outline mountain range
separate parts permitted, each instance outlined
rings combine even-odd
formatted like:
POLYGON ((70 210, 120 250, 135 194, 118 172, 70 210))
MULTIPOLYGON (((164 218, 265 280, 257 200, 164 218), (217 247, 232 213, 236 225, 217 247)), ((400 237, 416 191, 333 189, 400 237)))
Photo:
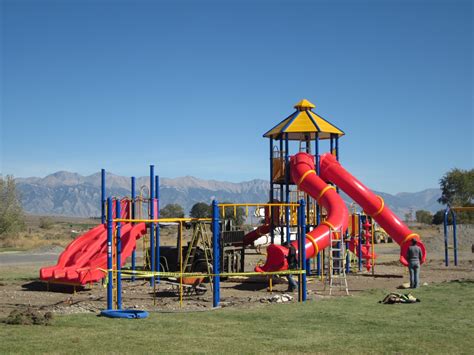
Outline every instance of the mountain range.
MULTIPOLYGON (((16 182, 23 208, 27 213, 37 215, 49 215, 83 217, 92 217, 100 215, 100 187, 101 178, 100 173, 87 176, 64 171, 60 171, 42 178, 33 177, 27 178, 17 178, 16 182)), ((268 181, 258 179, 237 183, 212 180, 205 180, 190 176, 174 178, 160 178, 160 207, 170 203, 176 203, 181 205, 187 214, 196 202, 203 202, 210 203, 214 198, 219 201, 242 202, 268 202, 268 181)), ((406 212, 423 209, 434 212, 443 208, 437 201, 442 192, 436 188, 430 188, 419 192, 391 194, 373 191, 383 197, 386 204, 403 219, 406 212)), ((107 187, 106 192, 108 196, 130 196, 130 178, 107 173, 106 182, 107 187)), ((149 177, 139 177, 136 182, 137 192, 147 197, 149 177)), ((342 194, 343 198, 349 206, 353 202, 347 195, 342 194)))

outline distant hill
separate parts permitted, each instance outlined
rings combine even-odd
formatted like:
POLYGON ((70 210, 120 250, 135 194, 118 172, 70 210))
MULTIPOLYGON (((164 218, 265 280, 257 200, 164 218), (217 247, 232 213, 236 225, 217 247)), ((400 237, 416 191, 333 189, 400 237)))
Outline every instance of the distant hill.
MULTIPOLYGON (((87 176, 64 171, 60 171, 42 178, 16 178, 17 186, 21 196, 21 201, 24 209, 28 214, 83 217, 100 216, 100 173, 87 176)), ((268 181, 258 179, 237 183, 212 180, 205 180, 190 176, 171 179, 161 177, 160 184, 161 206, 171 203, 178 203, 184 207, 186 214, 196 202, 205 202, 210 203, 214 198, 220 201, 245 202, 266 202, 268 198, 268 181)), ((388 206, 401 217, 410 210, 415 211, 421 209, 435 212, 443 207, 436 201, 441 193, 439 189, 428 189, 415 193, 400 193, 393 195, 381 192, 375 192, 383 197, 388 206)), ((130 178, 107 173, 107 194, 115 196, 130 196, 130 178)), ((137 190, 147 194, 149 177, 139 177, 137 181, 137 190)), ((343 198, 349 205, 352 201, 346 195, 342 194, 343 198)))

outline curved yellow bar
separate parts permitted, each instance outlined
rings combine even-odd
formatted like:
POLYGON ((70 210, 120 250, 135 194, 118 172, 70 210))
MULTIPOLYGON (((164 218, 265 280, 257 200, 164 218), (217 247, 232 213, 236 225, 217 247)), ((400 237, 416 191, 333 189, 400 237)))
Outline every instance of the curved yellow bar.
POLYGON ((310 234, 306 234, 306 238, 309 239, 313 246, 315 251, 314 255, 317 255, 319 252, 319 247, 314 239, 310 234))
POLYGON ((377 198, 381 201, 381 205, 380 207, 375 214, 372 215, 372 217, 375 217, 380 214, 383 210, 385 206, 384 200, 381 196, 377 195, 377 198))
POLYGON ((321 221, 323 222, 319 223, 327 226, 331 229, 335 230, 335 228, 330 222, 326 221, 321 221))
POLYGON ((416 233, 412 233, 408 235, 407 235, 400 244, 400 246, 404 246, 403 245, 410 240, 415 239, 416 237, 420 238, 420 236, 416 233))
POLYGON ((297 184, 297 186, 300 186, 301 184, 305 179, 308 175, 313 173, 316 174, 315 170, 309 170, 305 172, 299 180, 297 184))
POLYGON ((325 187, 321 192, 317 198, 318 204, 319 202, 319 201, 324 195, 327 191, 332 190, 336 190, 335 186, 329 185, 325 187))

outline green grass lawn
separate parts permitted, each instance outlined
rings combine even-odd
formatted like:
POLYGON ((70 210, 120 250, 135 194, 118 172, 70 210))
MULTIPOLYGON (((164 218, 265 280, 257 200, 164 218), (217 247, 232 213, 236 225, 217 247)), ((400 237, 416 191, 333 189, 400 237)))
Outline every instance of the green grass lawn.
POLYGON ((412 293, 421 299, 421 304, 386 305, 377 303, 386 294, 381 290, 366 292, 357 296, 313 301, 302 304, 278 304, 246 310, 229 308, 207 312, 185 313, 152 313, 147 320, 126 320, 99 318, 94 315, 78 315, 57 317, 51 326, 25 326, 0 324, 0 335, 1 352, 42 353, 122 353, 126 352, 143 353, 193 352, 242 353, 309 352, 340 353, 392 352, 410 353, 472 353, 474 326, 474 282, 465 281, 434 285, 417 290, 412 293))

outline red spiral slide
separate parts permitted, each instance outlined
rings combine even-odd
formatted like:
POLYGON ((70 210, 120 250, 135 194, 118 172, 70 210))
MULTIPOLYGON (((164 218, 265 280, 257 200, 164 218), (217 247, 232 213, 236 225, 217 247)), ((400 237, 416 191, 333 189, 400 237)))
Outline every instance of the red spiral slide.
MULTIPOLYGON (((290 163, 292 180, 297 184, 300 189, 304 191, 317 200, 319 204, 327 210, 328 218, 312 231, 306 234, 305 246, 306 248, 306 257, 311 258, 321 250, 329 246, 330 240, 330 229, 339 230, 344 234, 348 225, 348 210, 343 200, 337 193, 333 187, 325 183, 316 173, 314 169, 314 157, 306 153, 299 153, 291 157, 290 163)), ((287 258, 288 248, 278 245, 273 244, 267 247, 267 259, 265 265, 255 267, 256 272, 266 272, 284 270, 288 268, 287 258)), ((298 249, 298 242, 293 240, 292 244, 298 249)))
MULTIPOLYGON (((345 233, 348 223, 348 211, 344 202, 332 186, 328 185, 323 181, 330 181, 339 187, 361 206, 368 215, 372 216, 385 231, 401 246, 400 261, 403 265, 408 265, 405 256, 411 239, 416 239, 423 253, 422 264, 426 259, 426 250, 418 234, 412 232, 385 204, 382 198, 376 195, 352 175, 346 171, 332 154, 328 153, 321 156, 320 165, 320 177, 316 175, 314 168, 314 157, 306 153, 299 153, 291 157, 290 163, 292 180, 301 189, 317 200, 319 204, 327 210, 328 218, 312 231, 306 235, 306 258, 311 258, 318 252, 329 246, 329 229, 340 230, 345 233)), ((256 272, 264 272, 284 270, 288 268, 286 257, 289 250, 285 247, 272 244, 267 249, 267 259, 265 265, 255 267, 256 272)), ((292 244, 298 249, 298 244, 295 240, 292 244)))
POLYGON ((321 178, 334 183, 350 196, 355 202, 361 206, 366 213, 374 218, 381 227, 401 246, 400 257, 400 261, 403 265, 407 265, 405 258, 406 252, 410 244, 410 239, 416 239, 423 253, 422 264, 426 259, 426 252, 424 244, 422 243, 418 234, 412 232, 385 204, 382 198, 376 195, 363 184, 348 172, 342 166, 332 154, 326 153, 321 156, 320 165, 320 174, 321 178))

